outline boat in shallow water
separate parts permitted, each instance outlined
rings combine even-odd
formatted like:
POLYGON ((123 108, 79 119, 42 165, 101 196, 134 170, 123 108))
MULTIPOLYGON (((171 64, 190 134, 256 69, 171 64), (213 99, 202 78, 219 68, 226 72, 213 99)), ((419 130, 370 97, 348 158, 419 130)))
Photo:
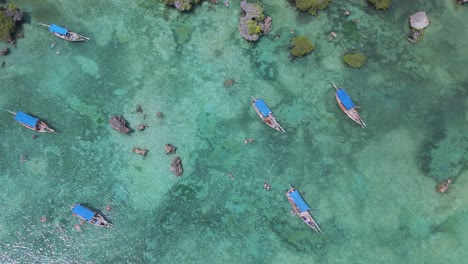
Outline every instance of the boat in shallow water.
POLYGON ((350 118, 360 125, 363 129, 366 125, 359 115, 357 111, 357 106, 355 106, 350 97, 345 91, 343 88, 338 88, 332 81, 332 83, 336 90, 335 96, 338 103, 338 104, 344 113, 345 112, 349 118, 350 118))
POLYGON ((57 132, 49 127, 46 123, 42 121, 37 118, 23 112, 19 111, 15 113, 15 112, 8 110, 7 111, 9 112, 14 115, 15 115, 15 120, 25 127, 29 129, 33 130, 37 132, 44 133, 50 132, 57 133, 57 132))
POLYGON ((272 112, 266 104, 263 99, 259 98, 256 98, 252 97, 253 99, 252 105, 257 113, 264 122, 265 123, 269 126, 282 133, 285 133, 284 129, 280 126, 272 112))
POLYGON ((307 204, 303 199, 299 192, 292 187, 290 185, 290 189, 286 192, 286 195, 293 209, 295 214, 300 218, 310 227, 319 233, 323 233, 319 226, 315 221, 309 212, 310 207, 307 204))
POLYGON ((81 219, 93 225, 101 227, 111 227, 112 225, 105 220, 104 217, 97 213, 82 205, 78 204, 74 204, 71 209, 74 215, 78 216, 81 219))
POLYGON ((90 40, 90 38, 82 36, 77 33, 70 31, 67 29, 54 24, 49 25, 40 23, 42 24, 40 25, 47 27, 51 33, 52 33, 56 36, 62 39, 73 42, 81 42, 90 40))

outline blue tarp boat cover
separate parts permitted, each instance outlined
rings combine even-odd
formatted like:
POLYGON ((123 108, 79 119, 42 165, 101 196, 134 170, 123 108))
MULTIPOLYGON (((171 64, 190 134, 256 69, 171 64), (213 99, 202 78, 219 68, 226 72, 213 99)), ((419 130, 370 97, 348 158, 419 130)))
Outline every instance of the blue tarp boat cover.
POLYGON ((39 119, 31 116, 27 114, 20 111, 19 111, 16 113, 15 120, 21 123, 31 127, 35 127, 39 119))
POLYGON ((292 199, 301 212, 304 212, 310 209, 309 207, 303 199, 302 197, 296 189, 295 191, 294 191, 290 193, 289 194, 292 199))
POLYGON ((78 204, 75 204, 74 208, 72 210, 73 213, 83 218, 87 221, 90 221, 93 217, 96 214, 90 210, 89 209, 78 204))
POLYGON ((336 93, 341 102, 345 107, 348 110, 354 108, 355 106, 351 99, 343 89, 341 89, 336 92, 336 93))
POLYGON ((255 101, 255 105, 259 110, 264 117, 268 116, 271 112, 271 111, 264 101, 262 101, 264 100, 259 98, 255 101))
POLYGON ((49 28, 50 31, 56 33, 63 35, 66 35, 68 32, 68 30, 57 25, 53 24, 51 24, 49 28))

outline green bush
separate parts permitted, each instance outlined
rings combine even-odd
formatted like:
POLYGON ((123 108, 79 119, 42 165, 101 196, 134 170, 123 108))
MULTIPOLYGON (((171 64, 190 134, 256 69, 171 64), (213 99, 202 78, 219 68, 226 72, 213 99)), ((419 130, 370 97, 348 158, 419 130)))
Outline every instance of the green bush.
POLYGON ((254 5, 258 11, 259 15, 260 16, 256 19, 259 21, 263 21, 265 19, 265 15, 263 13, 263 6, 259 3, 255 3, 254 5))
POLYGON ((379 10, 383 10, 387 9, 390 5, 391 4, 391 0, 367 0, 370 2, 379 10))
POLYGON ((327 8, 330 3, 330 0, 295 0, 296 6, 299 10, 304 12, 308 12, 312 15, 316 15, 318 10, 322 10, 326 8, 327 8))
POLYGON ((247 21, 248 33, 250 35, 256 34, 260 34, 261 32, 261 28, 256 21, 252 20, 248 20, 250 21, 247 21))
POLYGON ((4 40, 8 40, 15 29, 15 24, 12 18, 11 18, 2 12, 0 10, 0 38, 4 40))
POLYGON ((300 36, 292 39, 292 45, 291 54, 296 57, 301 57, 308 54, 314 50, 315 48, 313 44, 310 39, 305 36, 300 36))
POLYGON ((361 53, 348 53, 344 55, 342 59, 344 63, 345 63, 349 66, 355 68, 361 68, 365 63, 367 59, 365 55, 361 53))
POLYGON ((18 6, 14 3, 11 3, 7 4, 7 9, 11 11, 15 11, 19 10, 18 6))

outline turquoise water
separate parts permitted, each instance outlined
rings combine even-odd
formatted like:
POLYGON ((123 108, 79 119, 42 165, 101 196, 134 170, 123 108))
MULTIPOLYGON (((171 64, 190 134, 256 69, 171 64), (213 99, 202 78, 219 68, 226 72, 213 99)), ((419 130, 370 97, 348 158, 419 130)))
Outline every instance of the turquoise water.
POLYGON ((265 12, 273 18, 273 31, 255 44, 245 42, 238 33, 239 1, 231 1, 230 9, 205 2, 188 14, 182 14, 155 1, 121 1, 43 1, 21 0, 15 2, 28 14, 29 22, 24 25, 24 36, 8 56, 0 58, 11 66, 0 69, 0 125, 2 137, 0 151, 0 263, 464 263, 468 255, 468 173, 467 169, 468 81, 466 76, 468 29, 465 22, 468 10, 452 1, 395 1, 389 10, 379 13, 362 0, 334 2, 316 18, 299 12, 287 1, 264 1, 265 12), (302 192, 324 234, 318 235, 290 212, 291 208, 285 195, 289 183, 302 192), (111 230, 82 225, 80 232, 74 228, 80 221, 71 215, 68 204, 82 203, 100 211, 115 225, 111 230), (59 132, 32 139, 33 132, 17 124, 5 109, 26 111, 43 119, 59 132), (363 129, 346 117, 336 104, 331 80, 345 88, 360 107, 360 114, 368 126, 363 129), (421 42, 413 46, 406 39, 409 15, 425 9, 431 21, 421 42), (264 98, 287 133, 283 135, 263 124, 251 107, 251 96, 264 98), (309 56, 291 61, 288 48, 291 37, 290 28, 314 41, 316 50, 309 56), (54 23, 66 26, 92 39, 89 43, 69 43, 56 38, 37 23, 54 23), (360 51, 368 56, 368 63, 361 69, 352 69, 342 65, 341 56, 347 51, 360 51), (178 178, 168 170, 173 156, 163 153, 166 143, 175 145, 184 167, 184 175, 178 178), (107 120, 113 115, 122 115, 133 130, 131 134, 121 135, 111 128, 107 120), (435 193, 435 185, 450 177, 454 182, 446 194, 435 193), (149 149, 148 155, 143 157, 132 152, 133 147, 149 149), (331 30, 339 35, 333 42, 326 41, 331 30), (232 78, 237 82, 227 89, 222 84, 232 78), (145 131, 135 130, 139 123, 149 124, 145 131), (265 180, 272 184, 272 191, 262 189, 265 180), (345 9, 351 10, 351 17, 342 16, 345 9), (28 156, 26 162, 19 162, 20 155, 28 156), (246 145, 243 140, 251 138, 255 141, 246 145), (156 118, 157 111, 163 112, 163 118, 156 118), (143 113, 135 111, 141 105, 143 113))

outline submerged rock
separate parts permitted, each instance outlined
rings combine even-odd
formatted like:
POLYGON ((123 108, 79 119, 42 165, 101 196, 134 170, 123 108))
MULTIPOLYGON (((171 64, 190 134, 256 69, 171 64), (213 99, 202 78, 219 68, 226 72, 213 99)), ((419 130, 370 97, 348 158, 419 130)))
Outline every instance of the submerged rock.
POLYGON ((227 88, 228 88, 234 85, 236 82, 234 79, 227 79, 229 80, 225 80, 224 83, 224 87, 227 88))
POLYGON ((181 176, 183 173, 182 165, 181 160, 179 157, 175 157, 172 161, 170 171, 171 171, 177 176, 181 176))
POLYGON ((109 122, 113 129, 114 129, 121 133, 125 134, 129 132, 130 130, 130 129, 126 127, 126 121, 120 116, 112 116, 109 120, 109 122))

